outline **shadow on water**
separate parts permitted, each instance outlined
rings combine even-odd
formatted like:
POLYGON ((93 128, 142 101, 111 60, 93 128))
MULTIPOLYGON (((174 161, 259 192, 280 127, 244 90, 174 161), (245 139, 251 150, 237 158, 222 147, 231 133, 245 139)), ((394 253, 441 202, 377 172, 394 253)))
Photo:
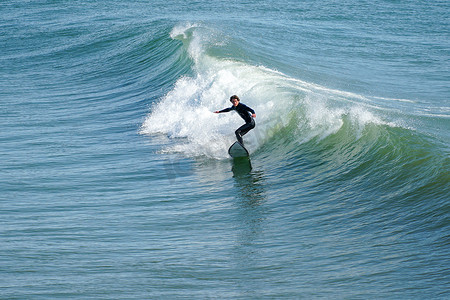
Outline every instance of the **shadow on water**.
POLYGON ((237 177, 244 176, 250 173, 252 169, 251 160, 247 157, 242 157, 240 158, 234 158, 233 161, 232 171, 235 178, 237 177))
POLYGON ((260 170, 256 170, 252 168, 251 161, 247 157, 242 159, 234 159, 232 168, 233 176, 235 183, 235 187, 237 198, 237 204, 240 208, 240 217, 244 224, 244 228, 250 229, 249 232, 255 233, 255 230, 264 218, 264 213, 265 207, 264 203, 266 199, 266 195, 264 179, 264 173, 260 170))
POLYGON ((264 177, 262 171, 258 171, 253 169, 250 158, 237 158, 233 159, 233 163, 232 167, 233 177, 235 181, 237 189, 242 200, 249 205, 258 205, 265 197, 264 185, 263 183, 264 177))

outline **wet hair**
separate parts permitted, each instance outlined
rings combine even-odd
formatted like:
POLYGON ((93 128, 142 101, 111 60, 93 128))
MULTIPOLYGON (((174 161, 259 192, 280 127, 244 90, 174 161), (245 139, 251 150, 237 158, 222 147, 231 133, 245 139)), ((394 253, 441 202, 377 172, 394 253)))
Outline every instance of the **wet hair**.
POLYGON ((237 99, 240 103, 240 100, 238 96, 236 95, 234 95, 230 97, 230 103, 233 99, 237 99))

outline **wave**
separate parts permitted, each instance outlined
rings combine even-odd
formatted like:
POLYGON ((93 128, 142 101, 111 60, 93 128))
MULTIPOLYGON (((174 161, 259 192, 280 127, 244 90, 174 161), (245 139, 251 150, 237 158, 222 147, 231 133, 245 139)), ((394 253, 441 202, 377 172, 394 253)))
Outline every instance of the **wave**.
MULTIPOLYGON (((420 133, 403 118, 389 116, 390 108, 383 108, 373 99, 357 94, 336 90, 294 78, 261 65, 253 65, 240 58, 223 55, 211 55, 208 50, 215 47, 223 47, 223 40, 230 39, 197 23, 174 27, 170 35, 188 55, 192 62, 192 72, 177 79, 172 89, 153 105, 140 130, 142 134, 168 137, 161 147, 161 153, 174 153, 187 157, 221 160, 228 158, 227 149, 235 140, 234 132, 243 122, 236 113, 214 115, 213 111, 230 106, 229 95, 238 94, 242 102, 256 110, 256 128, 243 137, 251 154, 270 166, 278 166, 282 162, 287 162, 299 169, 312 168, 322 183, 328 180, 334 183, 342 181, 365 184, 369 181, 375 185, 398 190, 394 192, 404 196, 415 191, 415 195, 421 195, 435 189, 446 190, 449 163, 445 148, 431 137, 420 133)), ((361 190, 370 191, 367 186, 361 190)))
POLYGON ((289 77, 280 72, 262 66, 252 65, 236 59, 209 55, 207 50, 223 43, 218 33, 196 24, 174 27, 170 35, 173 39, 181 41, 184 48, 193 62, 193 76, 181 76, 170 91, 154 106, 141 128, 142 134, 163 134, 173 138, 184 138, 178 142, 164 149, 165 152, 179 152, 189 156, 204 156, 218 159, 227 158, 227 148, 234 138, 234 131, 242 122, 236 114, 226 114, 217 115, 212 112, 229 106, 228 97, 235 94, 240 95, 242 102, 257 110, 257 127, 245 137, 252 153, 258 149, 274 136, 277 130, 292 125, 297 129, 292 133, 293 143, 303 143, 316 137, 322 139, 339 131, 344 123, 344 118, 348 118, 357 134, 361 135, 367 124, 388 125, 394 127, 398 124, 384 121, 368 108, 372 105, 369 99, 359 95, 331 89, 289 77))

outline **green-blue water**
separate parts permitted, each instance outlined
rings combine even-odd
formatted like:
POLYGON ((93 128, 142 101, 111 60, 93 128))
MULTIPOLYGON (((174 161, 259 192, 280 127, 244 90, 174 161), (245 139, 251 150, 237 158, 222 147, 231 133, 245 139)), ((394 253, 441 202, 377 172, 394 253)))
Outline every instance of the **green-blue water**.
POLYGON ((0 299, 210 299, 446 299, 450 297, 449 183, 450 5, 448 1, 248 1, 11 1, 0 3, 0 299), (229 97, 234 94, 256 111, 256 128, 244 137, 251 159, 232 161, 226 153, 242 120, 234 113, 216 115, 213 111, 230 106, 229 97))

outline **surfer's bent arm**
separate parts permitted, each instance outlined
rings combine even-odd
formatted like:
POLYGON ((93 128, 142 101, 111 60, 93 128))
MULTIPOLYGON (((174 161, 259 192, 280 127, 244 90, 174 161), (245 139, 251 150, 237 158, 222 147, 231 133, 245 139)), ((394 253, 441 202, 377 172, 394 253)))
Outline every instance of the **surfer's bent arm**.
POLYGON ((243 104, 240 105, 243 105, 246 109, 246 110, 250 112, 252 115, 252 117, 256 117, 256 115, 255 111, 251 108, 243 104))

